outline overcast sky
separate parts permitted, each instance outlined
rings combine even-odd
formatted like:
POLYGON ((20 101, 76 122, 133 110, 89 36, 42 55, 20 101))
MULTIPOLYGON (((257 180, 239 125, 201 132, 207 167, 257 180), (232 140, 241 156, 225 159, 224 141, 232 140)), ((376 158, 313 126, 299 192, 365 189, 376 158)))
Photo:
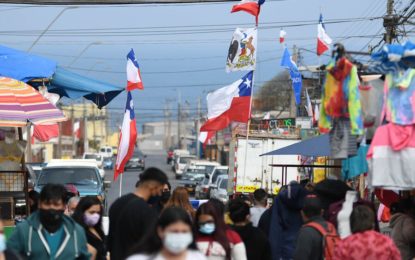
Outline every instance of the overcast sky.
MULTIPOLYGON (((148 111, 147 109, 164 107, 166 99, 172 99, 171 106, 176 106, 179 90, 183 101, 187 100, 191 108, 195 110, 198 97, 205 99, 207 92, 228 84, 238 79, 243 73, 225 73, 225 62, 229 42, 236 27, 254 27, 254 18, 246 13, 230 13, 231 7, 235 3, 211 3, 201 4, 144 5, 81 7, 66 10, 32 50, 32 52, 56 60, 61 67, 71 65, 72 71, 121 86, 125 86, 125 57, 130 48, 134 48, 140 65, 145 88, 145 91, 133 91, 137 118, 139 122, 152 115, 163 115, 161 110, 148 111), (74 63, 74 59, 90 44, 82 56, 74 63)), ((276 1, 266 1, 262 8, 258 36, 257 57, 259 61, 255 74, 256 88, 277 74, 281 69, 279 65, 282 48, 278 41, 281 25, 287 33, 287 43, 290 48, 295 44, 299 47, 315 51, 317 28, 316 24, 291 27, 289 25, 317 22, 321 9, 325 20, 330 21, 334 19, 350 19, 355 22, 326 24, 327 32, 332 38, 345 44, 348 50, 366 50, 369 42, 374 45, 380 41, 383 31, 381 19, 354 21, 358 18, 382 17, 386 10, 386 0, 294 0, 276 1)), ((64 7, 0 5, 0 44, 26 51, 39 34, 58 14, 64 7)), ((314 65, 318 63, 317 56, 313 53, 302 50, 303 64, 314 65)), ((124 108, 126 93, 122 94, 109 105, 113 108, 124 108)), ((410 0, 397 0, 395 6, 399 12, 410 0)), ((153 120, 160 119, 154 116, 153 120)))

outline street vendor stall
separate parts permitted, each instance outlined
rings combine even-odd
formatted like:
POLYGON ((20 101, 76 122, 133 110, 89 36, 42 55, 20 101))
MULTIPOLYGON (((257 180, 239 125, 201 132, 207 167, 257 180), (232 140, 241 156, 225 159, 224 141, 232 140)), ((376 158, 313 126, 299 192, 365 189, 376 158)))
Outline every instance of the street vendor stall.
POLYGON ((27 201, 28 195, 28 174, 26 170, 24 156, 26 148, 26 143, 23 139, 22 132, 22 127, 30 127, 31 124, 52 123, 60 122, 66 120, 64 114, 37 91, 32 87, 20 81, 4 77, 0 77, 0 152, 0 190, 1 218, 7 220, 12 220, 15 216, 14 206, 19 199, 26 200, 26 210, 25 214, 29 214, 27 201), (18 128, 19 138, 16 135, 16 128, 18 128))

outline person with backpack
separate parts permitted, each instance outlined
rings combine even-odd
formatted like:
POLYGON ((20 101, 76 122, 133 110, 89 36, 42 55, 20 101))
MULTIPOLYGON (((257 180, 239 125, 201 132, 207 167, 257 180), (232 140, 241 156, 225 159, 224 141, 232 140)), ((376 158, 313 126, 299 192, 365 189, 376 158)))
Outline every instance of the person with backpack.
POLYGON ((305 259, 310 260, 332 259, 333 257, 336 243, 340 240, 335 228, 332 224, 324 220, 322 205, 320 199, 315 195, 309 195, 305 198, 303 209, 301 210, 301 214, 305 223, 300 230, 297 241, 296 248, 294 254, 294 260, 301 260, 305 259))

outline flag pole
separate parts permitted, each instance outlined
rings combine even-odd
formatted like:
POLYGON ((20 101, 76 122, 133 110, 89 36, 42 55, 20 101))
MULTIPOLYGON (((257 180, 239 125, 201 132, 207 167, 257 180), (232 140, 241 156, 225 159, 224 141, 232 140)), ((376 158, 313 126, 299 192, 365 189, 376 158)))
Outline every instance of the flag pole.
POLYGON ((119 186, 119 197, 123 196, 122 195, 122 189, 123 177, 123 173, 120 174, 120 178, 119 181, 120 179, 119 186))

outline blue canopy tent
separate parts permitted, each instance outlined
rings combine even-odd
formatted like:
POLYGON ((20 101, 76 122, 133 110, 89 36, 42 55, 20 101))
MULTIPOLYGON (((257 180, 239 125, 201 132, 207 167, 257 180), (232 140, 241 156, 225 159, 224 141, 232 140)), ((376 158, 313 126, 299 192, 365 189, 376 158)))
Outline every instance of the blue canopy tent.
POLYGON ((57 63, 54 61, 35 55, 25 52, 17 50, 0 45, 0 75, 6 77, 12 78, 20 81, 27 82, 33 79, 42 78, 50 78, 54 73, 56 69, 57 63))
POLYGON ((93 102, 100 108, 106 105, 114 98, 124 90, 125 88, 120 87, 99 81, 91 79, 69 71, 62 68, 58 66, 51 80, 48 85, 48 89, 51 93, 55 93, 72 99, 77 99, 83 97, 93 102))
MULTIPOLYGON (((47 85, 49 91, 72 99, 76 99, 83 97, 95 103, 100 108, 108 104, 114 98, 125 89, 125 88, 92 79, 69 71, 57 66, 56 62, 49 59, 10 48, 0 45, 0 76, 8 77, 25 82, 37 79, 48 79, 49 83, 47 85)), ((30 85, 36 86, 36 82, 30 85)))
POLYGON ((298 155, 318 157, 321 156, 331 156, 329 136, 328 134, 324 134, 319 136, 308 139, 298 143, 263 154, 259 156, 274 155, 298 155))

